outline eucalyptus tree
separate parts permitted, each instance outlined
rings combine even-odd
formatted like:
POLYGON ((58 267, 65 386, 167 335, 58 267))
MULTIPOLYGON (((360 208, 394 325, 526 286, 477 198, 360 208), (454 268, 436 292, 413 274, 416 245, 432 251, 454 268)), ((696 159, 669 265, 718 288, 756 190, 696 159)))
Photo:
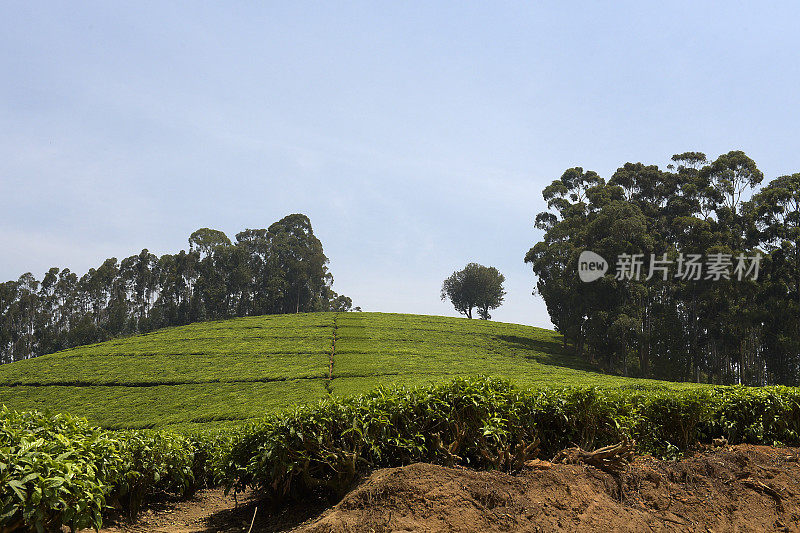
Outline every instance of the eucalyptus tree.
POLYGON ((579 354, 583 355, 586 332, 587 306, 582 296, 582 287, 574 285, 575 278, 568 273, 576 271, 579 254, 586 245, 584 233, 591 206, 589 190, 595 191, 606 183, 595 171, 585 171, 580 166, 565 170, 561 177, 546 187, 542 193, 550 211, 539 213, 535 220, 535 228, 545 231, 543 240, 530 249, 525 257, 525 262, 530 263, 539 277, 534 293, 538 293, 543 297, 555 328, 564 334, 564 341, 573 340, 579 354))
POLYGON ((322 244, 314 234, 310 221, 305 214, 291 214, 269 226, 266 236, 270 253, 270 260, 268 266, 272 273, 269 283, 271 289, 276 291, 274 295, 280 313, 321 310, 325 306, 324 298, 327 288, 332 284, 333 279, 327 268, 328 260, 323 251, 322 244))
POLYGON ((0 363, 7 363, 15 361, 13 352, 15 332, 12 330, 14 319, 13 315, 16 304, 18 291, 16 281, 9 281, 0 284, 0 363))
POLYGON ((766 308, 769 319, 764 321, 765 332, 764 341, 771 356, 767 361, 768 370, 775 376, 786 376, 785 383, 797 383, 800 360, 800 173, 778 177, 753 197, 752 210, 761 243, 771 256, 766 268, 767 276, 765 289, 762 298, 762 305, 766 308))
POLYGON ((263 314, 269 312, 271 307, 270 282, 270 243, 267 229, 246 229, 236 235, 236 245, 244 250, 247 258, 249 271, 253 281, 249 297, 250 312, 254 314, 263 314))

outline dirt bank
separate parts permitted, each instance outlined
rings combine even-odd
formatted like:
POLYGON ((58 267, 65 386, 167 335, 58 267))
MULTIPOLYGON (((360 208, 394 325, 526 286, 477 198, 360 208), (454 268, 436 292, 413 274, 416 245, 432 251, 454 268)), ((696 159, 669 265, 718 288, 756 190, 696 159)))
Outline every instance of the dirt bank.
MULTIPOLYGON (((374 471, 334 507, 326 508, 324 501, 315 500, 274 513, 261 504, 252 531, 296 530, 305 532, 432 531, 800 531, 800 467, 797 449, 756 446, 737 446, 704 450, 677 463, 638 456, 619 478, 589 466, 542 463, 515 475, 422 464, 374 471)), ((247 531, 257 502, 250 493, 238 508, 218 491, 204 491, 195 500, 155 509, 134 525, 121 525, 104 531, 155 531, 174 532, 247 531)))

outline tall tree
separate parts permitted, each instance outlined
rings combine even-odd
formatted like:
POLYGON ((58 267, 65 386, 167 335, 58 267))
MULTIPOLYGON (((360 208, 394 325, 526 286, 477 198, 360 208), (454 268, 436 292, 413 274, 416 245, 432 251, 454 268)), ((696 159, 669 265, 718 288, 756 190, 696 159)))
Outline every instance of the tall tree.
POLYGON ((321 310, 324 306, 323 299, 327 293, 326 289, 334 281, 327 269, 328 258, 324 255, 321 241, 314 235, 309 218, 301 214, 292 214, 271 225, 266 232, 270 254, 269 269, 279 275, 280 283, 270 282, 278 286, 280 305, 280 312, 296 312, 321 310))

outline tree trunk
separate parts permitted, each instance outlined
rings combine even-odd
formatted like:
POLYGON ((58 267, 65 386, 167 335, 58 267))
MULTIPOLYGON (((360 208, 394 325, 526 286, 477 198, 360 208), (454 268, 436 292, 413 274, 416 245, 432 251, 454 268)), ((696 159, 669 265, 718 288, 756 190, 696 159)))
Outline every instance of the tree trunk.
POLYGON ((740 340, 739 353, 739 385, 744 384, 745 378, 745 339, 740 340))
MULTIPOLYGON (((622 360, 623 371, 623 375, 627 377, 628 375, 628 348, 626 343, 623 343, 621 356, 622 360)), ((624 336, 622 341, 624 342, 624 336)))

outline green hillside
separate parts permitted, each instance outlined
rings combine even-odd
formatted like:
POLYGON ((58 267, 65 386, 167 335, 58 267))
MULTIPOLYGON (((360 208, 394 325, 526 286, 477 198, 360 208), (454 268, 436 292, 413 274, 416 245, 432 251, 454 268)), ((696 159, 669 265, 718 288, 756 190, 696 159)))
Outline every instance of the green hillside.
POLYGON ((416 385, 466 375, 484 374, 506 377, 520 385, 679 386, 671 383, 602 375, 562 350, 560 335, 550 330, 506 323, 431 316, 375 313, 314 313, 294 315, 274 315, 201 323, 76 348, 0 367, 0 403, 16 409, 48 409, 86 416, 91 422, 111 428, 175 427, 193 429, 256 418, 294 403, 316 401, 330 394, 340 396, 367 391, 379 385, 416 385), (332 361, 332 380, 328 377, 332 361))

